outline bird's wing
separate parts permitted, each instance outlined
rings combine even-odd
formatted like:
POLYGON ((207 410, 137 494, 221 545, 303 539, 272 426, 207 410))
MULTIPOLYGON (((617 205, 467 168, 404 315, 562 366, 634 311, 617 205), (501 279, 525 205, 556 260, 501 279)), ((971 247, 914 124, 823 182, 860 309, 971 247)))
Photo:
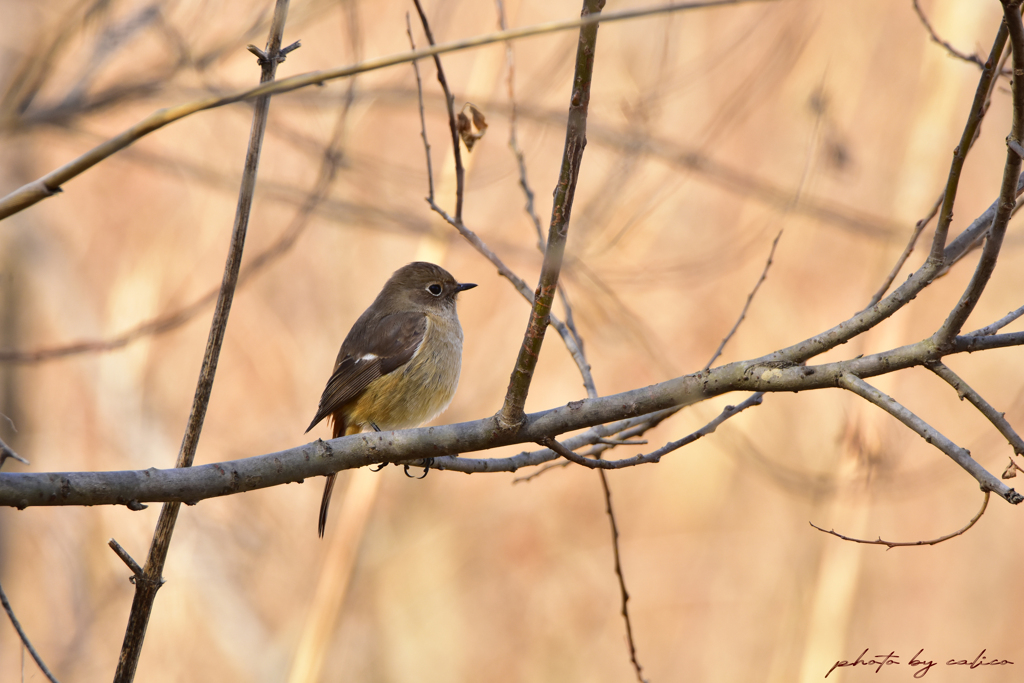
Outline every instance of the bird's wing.
POLYGON ((321 397, 316 415, 308 427, 307 432, 323 419, 360 395, 371 382, 403 366, 413 358, 424 340, 427 328, 427 318, 423 313, 403 312, 386 315, 373 323, 361 324, 362 320, 358 321, 343 344, 333 372, 321 397))

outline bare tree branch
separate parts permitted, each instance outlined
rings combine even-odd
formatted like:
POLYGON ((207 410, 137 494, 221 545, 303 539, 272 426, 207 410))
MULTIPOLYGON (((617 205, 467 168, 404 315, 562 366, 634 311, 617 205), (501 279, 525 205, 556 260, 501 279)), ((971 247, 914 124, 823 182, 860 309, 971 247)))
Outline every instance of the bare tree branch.
POLYGON ((0 440, 0 468, 2 468, 4 462, 9 458, 16 460, 26 465, 30 465, 29 461, 20 456, 1 439, 0 440))
POLYGON ((108 542, 108 545, 123 562, 132 570, 133 574, 132 580, 145 579, 145 571, 115 539, 111 538, 108 542))
MULTIPOLYGON (((537 246, 543 255, 546 250, 546 242, 540 220, 535 210, 535 195, 529 183, 524 154, 518 143, 517 122, 517 103, 515 93, 515 64, 513 42, 506 41, 506 51, 507 83, 510 110, 509 125, 509 146, 516 158, 519 171, 519 183, 526 199, 524 208, 537 234, 537 246)), ((584 355, 582 338, 575 326, 571 306, 563 282, 558 282, 557 290, 565 312, 565 325, 552 315, 548 317, 550 322, 563 338, 582 376, 587 395, 592 398, 598 396, 591 370, 591 366, 584 355)), ((499 27, 503 30, 507 30, 506 19, 502 0, 496 0, 498 9, 499 27)), ((533 303, 532 296, 527 299, 533 303)))
POLYGON ((967 524, 956 531, 931 540, 908 542, 900 542, 886 541, 880 538, 873 540, 860 539, 843 535, 832 530, 826 530, 810 522, 808 523, 815 529, 847 541, 864 544, 886 545, 888 550, 897 547, 907 547, 931 545, 935 545, 956 537, 963 534, 975 525, 986 511, 990 496, 990 491, 985 489, 982 507, 978 512, 967 524))
MULTIPOLYGON (((969 451, 960 447, 929 425, 916 415, 889 396, 873 387, 860 378, 852 374, 845 374, 840 379, 840 386, 858 395, 886 411, 924 439, 928 443, 945 453, 978 481, 982 489, 998 492, 1005 491, 1005 485, 974 460, 969 451)), ((1020 502, 1024 497, 1014 492, 1012 498, 1020 502)))
POLYGON ((606 506, 606 511, 610 521, 612 536, 612 544, 615 568, 620 590, 621 602, 621 613, 625 621, 626 635, 631 661, 639 683, 647 683, 642 674, 642 667, 638 660, 637 654, 628 607, 629 596, 622 567, 619 543, 619 533, 615 515, 613 511, 611 496, 606 474, 604 470, 599 470, 606 506))
POLYGON ((781 229, 773 241, 770 250, 768 257, 761 275, 748 295, 745 303, 734 325, 723 339, 709 361, 704 367, 705 370, 709 369, 714 362, 721 354, 729 340, 730 340, 744 320, 754 297, 762 284, 766 279, 769 270, 773 262, 773 258, 780 238, 783 232, 781 229))
MULTIPOLYGON (((417 94, 421 127, 421 136, 424 142, 426 167, 427 171, 429 192, 428 196, 432 201, 434 197, 434 189, 429 140, 427 139, 425 115, 423 100, 423 95, 422 82, 418 66, 418 60, 412 60, 412 64, 416 78, 417 94)), ((416 48, 411 29, 411 25, 409 13, 407 11, 406 15, 407 33, 409 40, 411 50, 415 52, 416 48)))
POLYGON ((775 1, 771 0, 709 0, 684 4, 666 5, 592 16, 575 20, 551 22, 535 26, 483 35, 426 48, 412 52, 364 61, 359 64, 307 73, 218 97, 211 97, 157 111, 142 121, 72 161, 0 199, 0 220, 31 206, 60 192, 64 183, 153 131, 195 113, 262 96, 280 94, 325 82, 449 52, 468 49, 503 41, 590 26, 598 23, 625 20, 678 11, 775 1))
MULTIPOLYGON (((449 116, 449 125, 453 143, 453 151, 456 176, 456 200, 454 218, 457 223, 462 223, 462 210, 464 198, 464 180, 465 172, 461 156, 461 148, 454 110, 454 97, 449 89, 439 55, 433 55, 437 72, 437 78, 443 92, 449 116)), ((430 45, 435 47, 435 42, 427 19, 419 0, 414 0, 424 31, 430 45)), ((429 159, 429 147, 426 143, 426 133, 425 122, 421 120, 423 136, 429 159)), ((429 202, 434 203, 433 183, 431 175, 429 202)), ((422 89, 417 90, 422 97, 422 89)))
MULTIPOLYGON (((1011 132, 1007 139, 1008 147, 1001 188, 999 204, 973 277, 961 298, 933 338, 939 345, 945 344, 958 334, 979 300, 994 270, 1009 220, 1015 205, 1016 187, 1021 172, 1022 160, 1021 151, 1013 149, 1013 143, 1019 144, 1024 134, 1024 86, 1018 77, 1012 82, 1013 112, 1011 132)), ((1008 29, 1012 48, 1014 72, 1024 74, 1024 29, 1018 4, 1003 1, 1005 22, 1001 26, 1000 33, 1008 29)), ((994 61, 991 57, 987 65, 994 61)))
POLYGON ((961 172, 969 150, 976 135, 985 112, 988 95, 992 82, 995 78, 997 65, 1004 49, 1008 34, 1006 24, 1002 22, 982 72, 968 118, 959 144, 955 149, 936 229, 928 261, 936 269, 942 265, 943 251, 945 247, 961 172))
POLYGON ((974 64, 980 68, 985 69, 985 63, 977 54, 969 55, 960 51, 947 41, 938 36, 919 4, 919 0, 912 0, 913 7, 925 29, 928 33, 932 41, 946 49, 949 54, 957 58, 974 64))
MULTIPOLYGON (((915 248, 917 240, 925 227, 938 212, 939 208, 943 205, 946 195, 945 190, 939 196, 928 214, 917 222, 905 248, 881 286, 869 302, 868 307, 872 306, 880 300, 885 294, 915 248)), ((991 104, 992 95, 998 82, 997 78, 988 79, 987 92, 981 110, 980 118, 983 119, 991 104)), ((917 0, 914 0, 914 6, 928 31, 936 42, 940 42, 932 30, 930 25, 918 5, 917 0)), ((1008 75, 1003 66, 1010 56, 1010 52, 1004 50, 999 60, 997 71, 1002 75, 1008 75)), ((978 137, 980 130, 980 122, 974 137, 970 140, 968 151, 972 148, 978 137)), ((961 258, 957 258, 947 262, 940 274, 961 258)), ((983 68, 984 64, 978 59, 977 64, 983 68)), ((1021 189, 1018 187, 1018 196, 1021 189)))
POLYGON ((538 442, 570 461, 588 468, 603 470, 619 469, 649 463, 660 462, 661 457, 671 452, 687 445, 715 431, 722 422, 752 406, 760 405, 763 398, 763 392, 757 392, 749 397, 743 402, 736 406, 728 405, 719 416, 697 431, 679 440, 671 442, 658 449, 647 454, 639 454, 629 458, 612 461, 588 458, 576 453, 552 438, 545 438, 538 442))
MULTIPOLYGON (((551 220, 540 278, 520 352, 512 372, 504 403, 499 413, 499 424, 502 429, 513 430, 521 425, 525 416, 524 407, 545 334, 561 268, 568 231, 572 206, 583 153, 586 143, 586 125, 597 38, 597 23, 581 27, 566 133, 566 138, 559 178, 555 189, 551 220)), ((598 16, 604 6, 604 0, 585 0, 582 16, 598 16)))
MULTIPOLYGON (((238 277, 255 187, 261 149, 271 100, 268 94, 257 99, 254 108, 252 125, 228 256, 191 411, 176 464, 177 469, 188 469, 193 462, 211 394, 219 357, 238 277)), ((115 683, 131 683, 134 679, 156 593, 163 582, 162 574, 181 502, 169 502, 162 506, 142 577, 137 575, 135 595, 115 675, 115 683)), ((266 51, 249 47, 257 55, 261 70, 261 82, 273 81, 282 53, 282 38, 288 11, 289 0, 277 0, 266 51)))
MULTIPOLYGON (((880 353, 813 366, 799 364, 799 345, 780 359, 778 352, 754 360, 740 361, 618 394, 571 402, 565 406, 528 415, 516 432, 500 429, 494 417, 472 422, 416 429, 355 435, 325 442, 320 441, 266 455, 184 469, 113 472, 48 473, 0 473, 0 506, 89 505, 179 501, 193 504, 205 498, 227 495, 298 481, 310 477, 386 461, 401 463, 435 457, 434 468, 468 472, 515 471, 524 466, 541 464, 554 458, 542 451, 505 458, 478 460, 447 456, 518 443, 535 443, 573 430, 602 425, 596 436, 607 437, 625 428, 622 421, 636 419, 639 425, 658 412, 663 417, 678 408, 730 392, 791 392, 843 387, 849 374, 864 379, 926 364, 953 354, 1024 345, 1024 332, 976 337, 958 336, 947 350, 940 350, 928 339, 880 353)), ((1024 497, 982 470, 986 485, 1010 503, 1019 503, 1024 497)), ((952 446, 950 451, 961 457, 960 448, 952 446)))
POLYGON ((0 601, 9 618, 24 646, 29 652, 43 673, 51 683, 59 683, 55 676, 49 670, 39 654, 35 649, 20 624, 6 595, 0 585, 0 601))
POLYGON ((938 197, 932 208, 926 216, 917 221, 906 246, 882 284, 870 300, 867 307, 875 305, 886 293, 912 253, 921 234, 926 226, 937 213, 944 200, 944 193, 938 197))
MULTIPOLYGON (((432 169, 429 158, 429 144, 423 112, 423 92, 416 68, 418 101, 421 115, 421 135, 427 155, 427 168, 429 195, 426 199, 430 208, 453 227, 481 254, 497 267, 499 274, 509 280, 520 294, 533 306, 534 294, 527 284, 504 263, 483 241, 476 233, 468 228, 459 216, 451 216, 435 202, 432 169)), ((585 386, 589 391, 593 384, 589 364, 583 354, 581 341, 578 334, 552 314, 548 321, 560 334, 570 354, 583 376, 585 386)), ((435 55, 435 62, 438 72, 438 77, 444 89, 446 105, 455 153, 456 175, 461 179, 464 173, 459 150, 460 143, 457 128, 452 97, 448 91, 440 58, 435 55)), ((457 185, 457 208, 462 206, 462 180, 457 185)), ((421 19, 428 32, 427 18, 421 13, 421 19)))
POLYGON ((953 387, 961 400, 965 398, 985 416, 1007 440, 1017 455, 1024 455, 1024 440, 1016 432, 1005 418, 1005 414, 997 411, 976 391, 972 388, 952 370, 941 362, 926 364, 926 367, 953 387))
POLYGON ((986 336, 994 334, 1007 325, 1024 315, 1024 305, 1016 310, 1012 311, 1002 318, 986 326, 968 334, 967 336, 986 336))

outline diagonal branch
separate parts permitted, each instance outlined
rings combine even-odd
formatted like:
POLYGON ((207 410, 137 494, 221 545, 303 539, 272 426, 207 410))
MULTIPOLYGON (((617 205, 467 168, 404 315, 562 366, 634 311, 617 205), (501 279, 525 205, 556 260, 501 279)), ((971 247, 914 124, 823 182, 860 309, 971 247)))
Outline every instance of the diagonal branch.
POLYGON ((992 83, 997 75, 996 70, 1008 36, 1007 26, 1004 21, 1000 26, 981 75, 967 121, 959 144, 955 149, 936 229, 927 263, 935 267, 940 266, 943 262, 943 253, 953 215, 953 209, 960 177, 967 155, 977 134, 986 109, 986 104, 992 83))
MULTIPOLYGON (((518 142, 517 125, 518 121, 515 91, 515 64, 513 42, 506 41, 506 53, 507 79, 510 111, 509 122, 509 146, 515 156, 519 171, 519 184, 524 194, 526 201, 524 208, 537 234, 537 245, 542 254, 546 251, 546 245, 540 220, 535 210, 535 195, 528 180, 525 156, 518 142)), ((553 316, 549 316, 551 323, 563 338, 581 374, 588 397, 594 398, 598 395, 591 371, 591 367, 583 352, 583 340, 574 324, 572 308, 564 287, 560 281, 557 290, 564 309, 566 319, 564 325, 553 316)), ((503 0, 496 0, 500 29, 507 30, 503 0)), ((533 303, 532 296, 527 299, 533 303)))
POLYGON ((744 320, 755 295, 765 280, 772 264, 776 249, 783 232, 781 229, 773 241, 763 270, 759 278, 752 289, 749 293, 739 316, 731 329, 723 339, 718 347, 704 367, 704 370, 708 370, 714 362, 721 354, 729 340, 730 340, 744 320))
MULTIPOLYGON (((61 345, 30 350, 0 349, 0 363, 36 364, 87 353, 101 353, 120 349, 144 337, 168 333, 186 324, 217 299, 221 288, 214 287, 183 308, 140 323, 114 336, 103 339, 84 340, 61 345)), ((335 179, 342 160, 340 149, 343 138, 345 118, 350 107, 351 98, 346 98, 344 108, 336 121, 332 137, 322 154, 318 176, 312 187, 302 200, 289 225, 274 242, 247 260, 239 272, 237 286, 240 287, 286 254, 303 234, 313 214, 324 201, 335 179)))
POLYGON ((1024 455, 1024 440, 1016 432, 1006 419, 1004 413, 999 412, 952 370, 941 362, 937 362, 924 365, 930 370, 953 387, 961 400, 965 398, 980 411, 1007 440, 1017 455, 1024 455))
MULTIPOLYGON (((534 302, 518 358, 512 372, 506 397, 498 419, 501 429, 516 430, 523 422, 525 415, 524 407, 545 334, 553 299, 556 291, 568 233, 571 211, 583 153, 586 142, 586 128, 597 36, 597 23, 581 27, 561 169, 556 187, 544 260, 534 302)), ((604 5, 604 0, 585 0, 582 17, 599 15, 604 5)))
POLYGON ((762 403, 763 393, 757 392, 738 405, 726 407, 719 416, 700 429, 679 440, 671 442, 652 452, 614 461, 588 458, 575 452, 552 438, 545 438, 538 442, 557 454, 572 462, 591 469, 606 470, 617 469, 650 463, 660 462, 661 457, 714 432, 724 421, 748 408, 762 403))
POLYGON ((468 38, 410 52, 365 61, 358 64, 311 72, 217 97, 211 97, 157 111, 133 126, 61 167, 29 183, 0 199, 0 220, 29 207, 60 192, 63 184, 150 133, 178 120, 199 112, 267 95, 280 94, 315 85, 432 56, 530 36, 540 35, 595 25, 599 22, 621 21, 679 11, 767 2, 775 0, 704 0, 695 2, 654 6, 604 15, 594 15, 573 20, 559 21, 468 38))
POLYGON ((31 464, 26 459, 20 456, 1 439, 0 440, 0 468, 2 468, 4 462, 9 458, 16 460, 26 465, 31 464))
POLYGON ((29 652, 43 673, 51 683, 60 683, 50 671, 40 656, 31 643, 16 617, 7 597, 0 585, 0 603, 3 607, 23 644, 29 652))
MULTIPOLYGON (((253 121, 229 251, 220 292, 214 314, 194 399, 176 465, 180 469, 191 467, 193 462, 214 382, 220 351, 237 282, 255 186, 261 148, 269 112, 270 96, 263 96, 255 102, 253 121)), ((169 502, 162 506, 142 577, 137 577, 135 595, 115 675, 115 683, 130 683, 134 678, 157 591, 162 583, 162 573, 180 506, 180 502, 169 502)), ((255 48, 261 68, 261 82, 273 81, 282 53, 282 38, 288 10, 288 0, 277 0, 266 53, 255 48)))
MULTIPOLYGON (((1011 131, 1007 139, 1007 154, 1002 181, 999 204, 974 274, 962 296, 934 337, 937 344, 942 345, 949 343, 960 331, 977 304, 994 270, 1008 223, 1015 205, 1016 185, 1021 172, 1022 160, 1020 143, 1024 138, 1024 85, 1021 78, 1014 78, 1012 83, 1013 113, 1011 131)), ((1018 3, 1004 2, 1004 21, 999 32, 1008 31, 1012 47, 1013 68, 1015 73, 1024 75, 1024 28, 1018 3)))
POLYGON ((970 333, 965 336, 976 336, 980 337, 994 334, 1007 325, 1024 315, 1024 305, 1013 311, 1012 311, 1002 318, 984 327, 970 333))
POLYGON ((945 48, 948 53, 957 58, 974 64, 981 68, 985 68, 985 64, 978 55, 969 55, 957 49, 950 43, 942 38, 936 33, 927 17, 920 6, 919 0, 912 0, 913 7, 926 31, 933 42, 945 48))
POLYGON ((1006 486, 971 457, 970 452, 960 447, 926 423, 919 417, 889 396, 852 374, 845 374, 840 379, 840 386, 860 396, 871 403, 879 407, 897 419, 927 442, 945 453, 977 480, 983 490, 1001 492, 1006 486))

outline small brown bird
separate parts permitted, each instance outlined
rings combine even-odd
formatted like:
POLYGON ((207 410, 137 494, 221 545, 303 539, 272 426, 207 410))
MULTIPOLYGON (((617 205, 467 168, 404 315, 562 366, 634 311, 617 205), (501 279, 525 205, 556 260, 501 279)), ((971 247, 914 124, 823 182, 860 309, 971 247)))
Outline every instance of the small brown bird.
MULTIPOLYGON (((397 270, 386 283, 376 299, 354 324, 342 344, 332 374, 320 399, 318 410, 306 432, 329 415, 333 422, 332 438, 357 433, 368 427, 378 431, 411 428, 433 419, 449 406, 459 381, 463 335, 456 309, 456 297, 462 291, 473 288, 475 284, 459 283, 443 268, 427 262, 413 262, 397 270)), ((319 517, 318 534, 323 537, 336 474, 328 474, 319 517)))

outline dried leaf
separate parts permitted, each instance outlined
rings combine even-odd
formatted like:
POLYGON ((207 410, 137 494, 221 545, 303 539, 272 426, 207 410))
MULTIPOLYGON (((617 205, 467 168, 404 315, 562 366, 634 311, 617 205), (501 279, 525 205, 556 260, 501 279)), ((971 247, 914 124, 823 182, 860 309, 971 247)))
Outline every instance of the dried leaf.
POLYGON ((1005 470, 1002 472, 1001 477, 1003 479, 1010 479, 1016 477, 1016 467, 1012 460, 1011 460, 1005 470))
POLYGON ((474 126, 479 132, 479 136, 482 136, 488 127, 484 114, 480 110, 470 103, 466 103, 470 109, 474 126))
POLYGON ((463 107, 462 111, 457 115, 456 120, 457 130, 468 151, 472 151, 473 147, 478 140, 482 138, 487 128, 486 120, 482 112, 470 103, 466 103, 463 107), (468 108, 472 116, 472 123, 464 111, 468 108), (473 131, 475 126, 476 132, 473 131))

